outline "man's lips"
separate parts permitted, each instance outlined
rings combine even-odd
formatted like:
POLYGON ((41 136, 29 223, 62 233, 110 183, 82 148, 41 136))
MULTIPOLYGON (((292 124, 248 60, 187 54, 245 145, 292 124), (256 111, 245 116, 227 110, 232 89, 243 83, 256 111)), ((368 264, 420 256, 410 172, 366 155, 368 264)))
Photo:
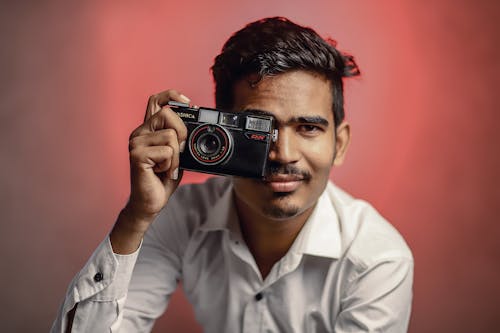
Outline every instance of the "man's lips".
POLYGON ((275 192, 292 192, 296 190, 301 184, 304 179, 297 175, 283 175, 277 174, 279 175, 273 175, 265 178, 264 183, 268 186, 275 192))

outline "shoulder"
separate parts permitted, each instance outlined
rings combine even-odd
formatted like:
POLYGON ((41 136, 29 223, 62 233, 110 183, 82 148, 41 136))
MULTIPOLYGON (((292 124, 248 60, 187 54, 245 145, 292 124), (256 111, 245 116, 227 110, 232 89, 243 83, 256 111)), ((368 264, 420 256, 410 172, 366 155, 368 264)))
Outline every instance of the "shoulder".
POLYGON ((226 177, 214 177, 207 179, 204 183, 190 184, 183 184, 176 190, 170 199, 167 206, 183 205, 185 208, 200 209, 213 206, 217 202, 230 186, 231 184, 230 180, 226 177))
POLYGON ((213 211, 213 207, 219 202, 223 195, 227 192, 231 185, 231 181, 225 177, 213 177, 208 179, 204 183, 190 184, 183 184, 174 192, 164 210, 168 212, 168 215, 174 214, 174 218, 186 221, 195 218, 203 220, 213 211))
POLYGON ((400 233, 370 204, 363 200, 357 199, 330 182, 327 187, 326 192, 337 213, 341 231, 344 257, 360 268, 366 268, 385 261, 413 261, 411 250, 400 233))
POLYGON ((224 177, 214 177, 209 179, 202 183, 181 185, 173 194, 154 222, 152 226, 158 232, 164 235, 169 234, 183 234, 187 237, 190 237, 194 230, 204 223, 213 212, 213 207, 217 205, 225 193, 230 189, 231 181, 224 177))

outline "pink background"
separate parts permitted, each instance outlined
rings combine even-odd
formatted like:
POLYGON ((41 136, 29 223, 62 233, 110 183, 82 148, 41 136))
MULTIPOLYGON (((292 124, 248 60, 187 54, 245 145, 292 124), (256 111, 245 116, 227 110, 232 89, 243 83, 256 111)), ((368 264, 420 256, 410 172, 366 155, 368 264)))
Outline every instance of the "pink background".
MULTIPOLYGON (((0 176, 1 330, 5 332, 43 332, 49 328, 69 282, 110 229, 128 194, 128 134, 140 123, 148 95, 169 88, 178 88, 199 105, 213 106, 213 85, 208 68, 228 36, 248 22, 265 16, 284 15, 338 40, 341 49, 354 53, 364 75, 347 83, 347 116, 353 127, 353 140, 345 166, 332 171, 332 179, 353 194, 372 202, 402 233, 413 250, 416 262, 414 307, 409 332, 494 332, 498 325, 500 291, 499 210, 500 203, 499 104, 498 99, 500 59, 498 41, 499 1, 436 0, 432 1, 232 1, 228 0, 198 1, 167 1, 71 2, 22 1, 0 4, 0 29, 2 45, 0 53, 0 176)), ((167 314, 158 323, 154 332, 199 331, 183 295, 176 293, 167 314)), ((184 181, 198 181, 204 177, 191 174, 184 181)))

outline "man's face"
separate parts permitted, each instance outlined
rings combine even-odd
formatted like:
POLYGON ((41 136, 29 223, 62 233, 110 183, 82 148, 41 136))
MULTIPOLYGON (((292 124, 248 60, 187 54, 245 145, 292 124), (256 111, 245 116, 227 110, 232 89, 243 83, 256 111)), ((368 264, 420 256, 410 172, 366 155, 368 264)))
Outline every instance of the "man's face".
POLYGON ((338 129, 345 135, 337 141, 332 109, 331 84, 321 75, 301 70, 297 70, 273 76, 267 76, 252 87, 246 79, 236 82, 234 89, 234 111, 255 110, 271 114, 275 117, 279 134, 278 140, 272 145, 269 155, 270 170, 265 180, 258 180, 235 177, 233 181, 236 197, 239 202, 260 215, 273 219, 289 219, 311 211, 326 185, 332 165, 336 159, 340 164, 348 141, 349 131, 348 125, 344 123, 338 129))

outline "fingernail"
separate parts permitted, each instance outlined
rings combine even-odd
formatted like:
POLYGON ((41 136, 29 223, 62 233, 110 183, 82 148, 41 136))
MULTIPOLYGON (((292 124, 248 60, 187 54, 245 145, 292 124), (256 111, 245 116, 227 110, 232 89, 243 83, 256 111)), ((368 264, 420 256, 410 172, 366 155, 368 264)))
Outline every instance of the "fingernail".
POLYGON ((183 94, 179 94, 181 95, 179 96, 181 100, 182 98, 183 102, 189 103, 190 101, 190 99, 184 95, 183 94))
POLYGON ((177 168, 173 171, 171 179, 173 180, 177 180, 178 178, 179 169, 177 168))
POLYGON ((179 149, 181 153, 184 152, 186 141, 182 141, 179 146, 179 149))

